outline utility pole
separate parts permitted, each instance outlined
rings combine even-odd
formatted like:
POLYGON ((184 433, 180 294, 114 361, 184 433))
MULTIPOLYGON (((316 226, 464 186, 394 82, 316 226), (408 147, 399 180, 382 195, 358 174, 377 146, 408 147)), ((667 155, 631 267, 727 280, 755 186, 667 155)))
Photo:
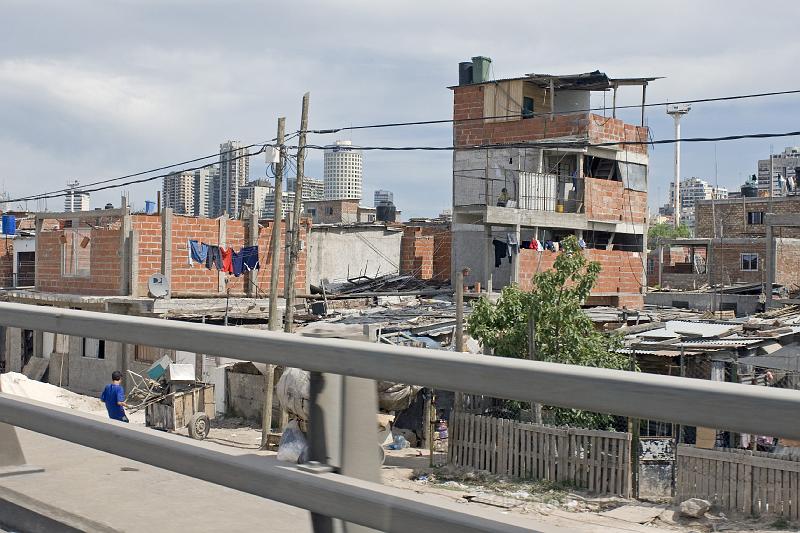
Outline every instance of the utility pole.
MULTIPOLYGON (((276 143, 279 150, 279 157, 275 172, 275 206, 271 239, 270 245, 272 258, 271 269, 269 301, 269 331, 275 331, 279 328, 277 305, 280 262, 281 222, 282 204, 282 180, 285 154, 283 145, 285 133, 285 117, 279 117, 278 122, 276 143)), ((262 428, 261 449, 267 449, 272 423, 274 376, 275 365, 268 364, 266 370, 264 404, 262 412, 262 428)))
POLYGON ((291 230, 291 245, 288 268, 286 274, 286 305, 284 331, 293 332, 293 320, 295 293, 295 285, 297 265, 299 260, 300 242, 300 226, 302 206, 302 196, 304 176, 304 167, 306 136, 306 131, 308 127, 308 118, 310 93, 306 92, 303 96, 300 131, 296 167, 295 194, 291 230))
MULTIPOLYGON (((535 330, 535 320, 532 314, 530 315, 528 323, 528 358, 534 362, 536 359, 536 351, 535 330)), ((542 424, 542 404, 535 401, 532 405, 534 413, 534 424, 542 424)))
POLYGON ((674 168, 675 175, 674 180, 674 227, 677 229, 680 225, 680 204, 680 159, 681 155, 680 150, 680 140, 681 136, 680 129, 680 121, 683 115, 687 114, 690 110, 691 106, 687 104, 676 104, 667 106, 667 113, 673 117, 675 124, 675 147, 674 151, 675 155, 674 168))
POLYGON ((272 232, 270 245, 271 249, 271 269, 269 303, 269 330, 275 331, 279 328, 277 305, 279 276, 280 276, 281 219, 282 215, 282 182, 285 154, 284 150, 285 122, 285 117, 280 117, 278 121, 277 134, 277 144, 280 152, 279 161, 276 165, 275 174, 274 211, 272 232))

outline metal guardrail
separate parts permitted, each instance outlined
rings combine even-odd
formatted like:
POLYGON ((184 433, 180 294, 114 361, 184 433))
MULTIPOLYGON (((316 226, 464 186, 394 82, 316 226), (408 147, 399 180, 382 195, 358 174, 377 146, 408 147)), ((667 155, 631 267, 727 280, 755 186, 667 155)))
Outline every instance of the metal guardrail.
POLYGON ((391 488, 333 473, 314 473, 290 466, 279 466, 265 457, 263 462, 211 450, 182 437, 104 419, 0 393, 0 421, 47 435, 251 494, 382 531, 398 532, 440 530, 444 531, 520 533, 531 530, 424 502, 422 497, 400 496, 391 488))
MULTIPOLYGON (((800 427, 792 423, 800 409, 800 392, 684 378, 529 361, 333 339, 312 338, 283 333, 0 302, 0 325, 181 350, 303 368, 314 371, 431 386, 438 388, 644 418, 800 439, 800 427)), ((385 531, 431 530, 486 531, 524 531, 517 527, 424 502, 421 498, 403 497, 378 484, 332 473, 314 473, 291 467, 254 464, 223 453, 212 451, 182 439, 0 394, 0 421, 305 509, 323 515, 385 531)))
POLYGON ((428 386, 442 389, 633 417, 750 433, 800 439, 800 426, 790 423, 800 411, 800 392, 695 379, 478 355, 332 339, 304 337, 288 333, 266 331, 10 303, 0 303, 0 325, 116 341, 302 368, 307 370, 428 386))

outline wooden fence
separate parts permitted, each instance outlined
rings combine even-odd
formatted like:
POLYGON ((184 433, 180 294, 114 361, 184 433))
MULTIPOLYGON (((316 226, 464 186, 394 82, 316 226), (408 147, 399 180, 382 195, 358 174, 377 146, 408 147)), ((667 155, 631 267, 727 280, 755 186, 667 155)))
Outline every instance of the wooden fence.
POLYGON ((678 452, 676 498, 679 502, 692 497, 705 499, 723 509, 756 515, 763 514, 780 515, 789 520, 800 520, 800 462, 799 458, 766 453, 732 449, 699 449, 689 445, 679 445, 678 452))
POLYGON ((455 411, 450 419, 448 461, 455 466, 466 467, 514 477, 569 483, 599 494, 610 494, 631 497, 631 434, 625 433, 585 430, 571 428, 537 425, 455 411))

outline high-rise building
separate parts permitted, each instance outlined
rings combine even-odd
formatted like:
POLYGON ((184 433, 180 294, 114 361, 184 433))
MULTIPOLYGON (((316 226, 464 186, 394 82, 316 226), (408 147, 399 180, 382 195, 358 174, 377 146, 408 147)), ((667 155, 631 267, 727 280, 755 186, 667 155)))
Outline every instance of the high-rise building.
MULTIPOLYGON (((695 177, 683 179, 681 182, 680 201, 682 209, 693 209, 697 200, 720 199, 724 199, 728 197, 728 190, 723 187, 714 187, 704 180, 695 177)), ((674 206, 674 183, 670 183, 670 204, 674 206)))
POLYGON ((758 190, 769 197, 770 188, 768 184, 772 183, 772 197, 778 197, 785 196, 789 193, 796 193, 798 185, 800 185, 800 147, 786 147, 783 153, 773 154, 767 159, 758 161, 758 190), (770 180, 770 170, 772 170, 772 177, 770 180))
POLYGON ((194 214, 195 180, 193 171, 184 171, 171 173, 163 178, 162 194, 164 207, 173 209, 175 214, 190 215, 194 214))
POLYGON ((239 195, 242 206, 246 200, 252 200, 254 210, 258 213, 260 218, 271 218, 274 207, 274 185, 266 179, 252 181, 244 186, 239 188, 239 195), (266 211, 269 206, 269 213, 266 211))
MULTIPOLYGON (((324 197, 324 180, 317 179, 305 176, 303 180, 303 189, 302 200, 322 200, 324 197)), ((291 177, 287 179, 287 191, 291 192, 295 192, 296 186, 296 177, 291 177)))
POLYGON ((249 159, 247 150, 239 141, 228 141, 220 145, 219 178, 216 182, 215 204, 213 205, 212 216, 219 216, 223 213, 227 213, 231 218, 239 215, 240 204, 239 189, 247 184, 249 177, 249 159))
POLYGON ((79 188, 79 183, 77 180, 72 182, 68 182, 67 194, 65 197, 64 211, 68 212, 85 211, 90 210, 90 193, 82 192, 79 188))
POLYGON ((374 192, 374 206, 376 207, 383 204, 393 204, 393 192, 386 190, 379 189, 374 192))
POLYGON ((217 166, 213 166, 200 169, 194 171, 194 185, 193 212, 195 216, 204 217, 208 217, 211 215, 212 193, 215 182, 218 178, 219 174, 219 170, 217 166))
POLYGON ((362 193, 362 152, 353 146, 350 141, 339 140, 333 145, 326 147, 324 154, 324 199, 328 200, 345 199, 361 199, 362 193))

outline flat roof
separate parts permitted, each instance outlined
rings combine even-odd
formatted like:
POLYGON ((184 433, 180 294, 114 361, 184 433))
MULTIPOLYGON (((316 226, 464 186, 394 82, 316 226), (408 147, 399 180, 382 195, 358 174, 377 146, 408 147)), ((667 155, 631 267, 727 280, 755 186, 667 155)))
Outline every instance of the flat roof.
POLYGON ((640 85, 645 85, 650 82, 664 77, 644 77, 610 78, 604 73, 596 70, 591 72, 574 74, 559 75, 530 73, 523 76, 490 80, 483 82, 452 86, 448 88, 453 89, 457 87, 471 85, 480 85, 505 81, 514 81, 521 80, 531 82, 542 88, 549 88, 551 80, 555 89, 562 90, 578 90, 599 91, 606 90, 621 86, 640 85))

